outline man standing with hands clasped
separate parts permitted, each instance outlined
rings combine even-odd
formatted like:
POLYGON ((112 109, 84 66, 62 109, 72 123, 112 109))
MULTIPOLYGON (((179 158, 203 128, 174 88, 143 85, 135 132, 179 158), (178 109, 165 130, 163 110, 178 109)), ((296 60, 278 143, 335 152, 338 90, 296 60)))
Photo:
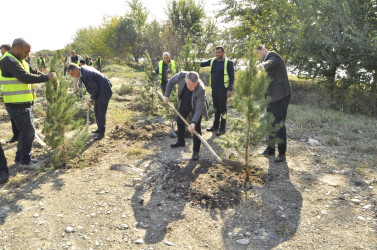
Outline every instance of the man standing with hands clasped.
POLYGON ((104 137, 106 126, 106 115, 109 101, 112 95, 112 91, 111 89, 112 85, 110 82, 103 74, 92 67, 88 66, 83 66, 81 67, 76 64, 70 64, 68 67, 68 74, 76 79, 81 78, 81 79, 90 95, 90 98, 88 102, 88 106, 90 107, 94 104, 94 111, 98 129, 91 132, 97 134, 94 140, 100 140, 104 137))
MULTIPOLYGON (((171 78, 168 82, 165 95, 163 99, 163 103, 167 104, 174 85, 178 83, 179 112, 182 116, 186 119, 190 112, 192 113, 193 117, 190 125, 188 129, 192 134, 194 129, 201 136, 201 120, 203 115, 208 118, 206 101, 204 85, 200 79, 198 73, 194 72, 190 72, 182 71, 171 78)), ((169 145, 173 148, 180 147, 185 147, 185 124, 178 116, 177 120, 178 132, 178 140, 176 143, 169 145)), ((193 152, 191 160, 196 161, 199 159, 199 153, 201 141, 198 137, 194 135, 193 142, 193 152)))
POLYGON ((233 62, 225 58, 225 52, 224 47, 218 46, 215 51, 216 57, 200 63, 200 67, 205 67, 210 66, 210 78, 209 83, 212 89, 212 94, 213 104, 215 111, 215 119, 213 123, 212 127, 205 129, 209 132, 217 131, 215 135, 219 136, 225 133, 226 121, 225 116, 227 112, 227 98, 230 98, 232 95, 232 91, 234 80, 234 67, 233 62))
POLYGON ((286 160, 285 156, 287 147, 286 128, 284 123, 287 115, 287 111, 291 96, 291 89, 284 60, 280 55, 275 52, 269 51, 262 45, 255 48, 260 62, 257 67, 261 70, 266 70, 271 81, 268 87, 267 95, 270 99, 267 108, 267 112, 271 112, 274 118, 273 127, 282 123, 282 127, 275 133, 269 136, 268 141, 268 146, 261 155, 275 155, 275 145, 278 141, 278 147, 279 155, 275 158, 275 162, 282 162, 286 160))

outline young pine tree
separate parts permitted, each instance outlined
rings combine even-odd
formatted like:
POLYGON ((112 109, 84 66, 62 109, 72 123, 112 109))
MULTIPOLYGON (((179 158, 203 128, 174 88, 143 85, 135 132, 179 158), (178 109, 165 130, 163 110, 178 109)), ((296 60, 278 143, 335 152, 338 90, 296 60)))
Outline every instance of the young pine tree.
MULTIPOLYGON (((85 146, 85 140, 88 136, 87 132, 84 128, 84 124, 83 120, 79 120, 75 121, 73 117, 78 111, 76 104, 78 98, 68 92, 69 81, 58 74, 57 78, 53 78, 46 83, 46 98, 49 103, 46 114, 46 120, 42 131, 45 135, 46 144, 50 146, 53 154, 52 159, 55 166, 67 167, 68 162, 85 146), (75 131, 70 137, 67 136, 67 132, 75 131)), ((51 63, 51 72, 56 72, 57 54, 55 54, 51 63)))
POLYGON ((159 82, 154 73, 154 68, 149 54, 147 50, 145 51, 145 55, 146 61, 144 67, 144 71, 146 75, 146 83, 142 85, 140 93, 140 97, 139 101, 140 103, 143 107, 144 111, 148 114, 153 114, 155 113, 157 108, 158 96, 156 92, 158 88, 158 84, 159 82))
POLYGON ((217 140, 222 148, 234 148, 244 161, 244 166, 246 174, 246 180, 250 182, 250 170, 249 163, 250 149, 258 145, 262 139, 272 132, 271 117, 266 111, 267 106, 269 99, 264 97, 269 83, 269 79, 264 71, 259 72, 255 66, 257 62, 257 56, 255 50, 257 43, 253 40, 248 43, 248 64, 246 70, 242 71, 238 76, 233 97, 233 105, 235 109, 239 114, 236 114, 236 117, 227 117, 230 124, 228 132, 216 140, 217 140))
POLYGON ((184 71, 195 71, 199 73, 200 65, 198 64, 193 64, 196 59, 196 54, 194 49, 194 45, 189 33, 187 37, 185 40, 185 45, 183 46, 181 51, 177 59, 177 72, 184 71))

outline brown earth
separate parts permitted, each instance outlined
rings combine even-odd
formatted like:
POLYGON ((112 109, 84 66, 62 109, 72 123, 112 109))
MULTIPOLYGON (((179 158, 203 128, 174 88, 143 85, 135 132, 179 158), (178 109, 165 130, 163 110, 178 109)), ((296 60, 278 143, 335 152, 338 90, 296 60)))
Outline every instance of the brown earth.
MULTIPOLYGON (((90 139, 81 157, 73 160, 70 169, 48 169, 48 155, 46 149, 39 146, 33 147, 33 156, 38 158, 44 169, 37 171, 26 171, 13 164, 15 145, 3 145, 10 165, 11 181, 0 187, 0 249, 238 249, 376 249, 377 201, 375 183, 376 171, 367 176, 360 176, 344 162, 351 160, 346 152, 321 144, 309 145, 306 139, 290 137, 286 163, 274 164, 273 158, 255 157, 254 164, 257 170, 252 183, 245 186, 242 174, 231 172, 215 162, 208 150, 202 147, 199 162, 190 162, 192 139, 186 138, 186 148, 170 149, 169 144, 176 140, 169 137, 169 124, 159 117, 143 119, 140 114, 130 122, 114 122, 117 118, 110 114, 108 118, 108 128, 106 138, 96 143, 90 139)), ((5 111, 0 109, 0 137, 3 142, 11 136, 10 124, 5 111)), ((112 108, 122 110, 137 108, 135 96, 127 96, 126 100, 114 102, 112 108)), ((214 141, 215 134, 203 132, 204 136, 217 152, 221 152, 214 141)), ((288 120, 288 135, 295 135, 295 124, 288 120)), ((263 144, 253 154, 263 149, 263 144)))

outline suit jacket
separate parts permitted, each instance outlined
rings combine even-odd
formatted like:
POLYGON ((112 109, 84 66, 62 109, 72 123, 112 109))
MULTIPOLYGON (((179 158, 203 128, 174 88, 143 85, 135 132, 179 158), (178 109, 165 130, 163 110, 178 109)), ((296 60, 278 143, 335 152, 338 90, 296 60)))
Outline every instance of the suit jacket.
POLYGON ((280 100, 287 96, 291 95, 291 89, 290 84, 288 78, 285 62, 281 56, 274 52, 269 52, 264 60, 262 64, 267 72, 269 77, 272 79, 268 87, 267 95, 270 97, 270 102, 275 102, 280 100))
MULTIPOLYGON (((208 118, 207 105, 205 93, 205 88, 203 83, 199 78, 199 82, 198 85, 194 91, 193 91, 191 103, 191 107, 194 111, 192 122, 193 122, 197 123, 201 116, 208 118)), ((186 84, 185 77, 188 72, 187 71, 183 71, 179 73, 178 73, 171 78, 170 79, 167 84, 165 96, 170 97, 171 92, 174 86, 178 83, 178 98, 181 94, 186 84)), ((183 100, 179 99, 179 103, 183 100)))
POLYGON ((81 75, 82 81, 84 84, 87 90, 90 95, 90 99, 99 103, 107 103, 111 97, 112 95, 112 91, 111 89, 112 85, 110 82, 103 74, 92 67, 88 66, 82 66, 81 69, 81 75))

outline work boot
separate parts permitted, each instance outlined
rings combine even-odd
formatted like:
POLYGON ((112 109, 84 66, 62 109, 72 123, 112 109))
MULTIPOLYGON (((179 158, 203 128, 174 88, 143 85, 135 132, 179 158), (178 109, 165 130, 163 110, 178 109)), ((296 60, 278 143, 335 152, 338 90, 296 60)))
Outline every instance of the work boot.
POLYGON ((274 161, 277 163, 280 163, 286 161, 286 159, 285 154, 279 154, 275 159, 274 161))
POLYGON ((8 182, 9 178, 9 173, 8 169, 4 169, 6 170, 1 170, 0 173, 0 184, 2 184, 8 182))
POLYGON ((179 147, 183 147, 186 145, 184 144, 186 143, 182 142, 177 141, 177 142, 170 145, 170 147, 175 148, 179 147))
POLYGON ((270 155, 275 155, 275 150, 268 147, 262 152, 258 154, 261 155, 267 156, 270 155))
POLYGON ((17 138, 13 136, 11 139, 6 141, 6 143, 13 143, 19 140, 17 139, 19 138, 17 138))
POLYGON ((99 133, 101 131, 98 129, 91 131, 93 133, 99 133))
POLYGON ((104 133, 98 133, 98 135, 93 139, 96 141, 100 140, 104 138, 104 133))
POLYGON ((198 161, 199 159, 199 152, 195 152, 195 150, 192 155, 192 156, 191 160, 194 161, 198 161))
POLYGON ((227 120, 221 117, 221 121, 220 128, 217 132, 216 135, 219 136, 223 134, 225 134, 226 121, 227 120))
MULTIPOLYGON (((30 161, 32 163, 36 163, 39 161, 37 159, 33 158, 31 158, 30 161)), ((19 164, 21 162, 19 160, 15 160, 15 164, 19 164)))
POLYGON ((217 130, 218 130, 218 128, 214 126, 211 127, 205 129, 207 130, 205 131, 209 132, 213 132, 217 130))
POLYGON ((38 166, 35 164, 31 162, 30 162, 26 164, 21 164, 20 162, 19 167, 21 167, 22 169, 33 170, 31 169, 36 169, 38 166))

